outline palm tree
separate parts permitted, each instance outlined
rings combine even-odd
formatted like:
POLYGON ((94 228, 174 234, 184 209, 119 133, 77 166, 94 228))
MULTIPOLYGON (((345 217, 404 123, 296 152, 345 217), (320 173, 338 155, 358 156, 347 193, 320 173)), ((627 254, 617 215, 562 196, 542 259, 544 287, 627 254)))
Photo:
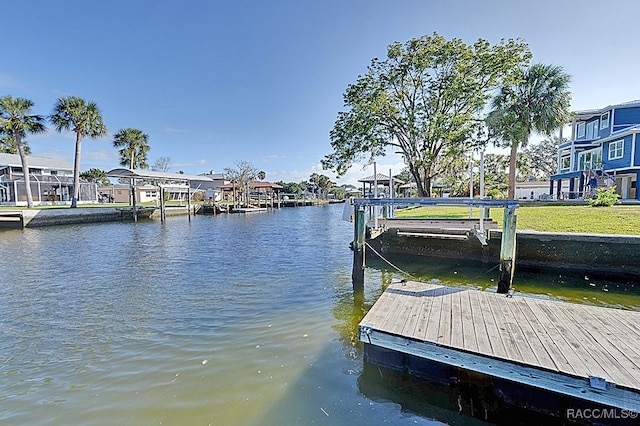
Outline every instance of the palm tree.
POLYGON ((570 117, 569 111, 571 96, 568 86, 572 78, 559 66, 540 64, 535 64, 526 69, 521 71, 521 77, 514 82, 503 86, 492 102, 492 109, 487 118, 487 125, 494 135, 500 138, 510 148, 509 179, 508 197, 512 200, 515 196, 516 166, 518 147, 525 147, 531 135, 534 131, 550 137, 553 132, 569 121, 570 117))
MULTIPOLYGON (((147 154, 150 148, 148 144, 148 135, 137 129, 130 128, 121 129, 115 134, 113 144, 115 148, 120 148, 119 152, 120 158, 120 165, 127 166, 131 169, 142 168, 148 168, 147 159, 147 154)), ((135 179, 130 179, 130 189, 131 195, 130 199, 131 205, 135 206, 136 202, 135 195, 135 179)))
POLYGON ((77 201, 79 197, 79 181, 81 149, 81 144, 83 137, 97 138, 106 135, 107 130, 103 122, 103 119, 97 106, 94 102, 87 102, 81 98, 73 96, 70 96, 58 99, 54 107, 54 112, 50 119, 55 126, 57 131, 70 130, 76 133, 75 155, 74 162, 74 189, 71 206, 73 208, 77 207, 77 201))
POLYGON ((150 148, 148 144, 148 135, 137 129, 129 128, 118 130, 114 137, 113 144, 115 148, 120 148, 119 152, 120 158, 120 165, 127 166, 131 169, 142 168, 147 168, 147 154, 150 148))
POLYGON ((11 140, 12 138, 19 155, 20 155, 26 188, 27 202, 29 208, 33 208, 33 199, 30 184, 30 176, 27 158, 27 151, 23 139, 27 133, 41 133, 46 131, 44 124, 44 120, 43 116, 30 114, 33 102, 27 99, 21 98, 16 98, 9 95, 0 98, 0 133, 6 133, 11 140))

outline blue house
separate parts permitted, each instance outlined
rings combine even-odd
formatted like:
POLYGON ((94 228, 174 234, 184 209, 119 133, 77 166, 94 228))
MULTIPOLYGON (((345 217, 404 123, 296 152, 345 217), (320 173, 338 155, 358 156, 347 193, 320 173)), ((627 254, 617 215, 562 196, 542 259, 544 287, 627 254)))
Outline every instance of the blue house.
POLYGON ((640 180, 640 100, 614 105, 599 109, 580 111, 576 112, 572 124, 572 138, 558 147, 558 167, 557 174, 551 176, 549 193, 557 198, 585 198, 595 194, 597 188, 614 186, 622 199, 640 199, 638 184, 640 180), (562 193, 562 184, 566 179, 569 184, 569 193, 562 193))

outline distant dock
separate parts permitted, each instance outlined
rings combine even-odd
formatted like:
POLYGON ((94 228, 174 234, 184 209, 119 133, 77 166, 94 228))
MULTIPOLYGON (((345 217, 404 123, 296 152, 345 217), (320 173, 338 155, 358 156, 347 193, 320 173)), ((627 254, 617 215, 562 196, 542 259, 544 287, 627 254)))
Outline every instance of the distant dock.
POLYGON ((365 356, 368 362, 402 370, 429 372, 431 367, 420 367, 421 362, 445 368, 455 369, 477 375, 494 384, 493 393, 518 400, 517 404, 569 419, 578 407, 613 411, 636 425, 640 406, 640 312, 630 311, 516 296, 510 297, 500 294, 410 281, 391 284, 359 324, 359 338, 365 345, 365 356))

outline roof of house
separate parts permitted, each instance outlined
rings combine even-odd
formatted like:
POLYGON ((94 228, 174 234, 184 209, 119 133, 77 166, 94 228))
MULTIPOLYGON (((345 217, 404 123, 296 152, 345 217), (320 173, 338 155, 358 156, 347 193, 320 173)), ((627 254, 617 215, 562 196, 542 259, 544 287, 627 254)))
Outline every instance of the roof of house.
MULTIPOLYGON (((28 155, 27 158, 29 168, 35 168, 57 170, 73 170, 73 166, 61 159, 42 157, 28 155)), ((0 167, 5 166, 22 167, 22 162, 18 154, 14 154, 0 153, 0 167)))
POLYGON ((624 103, 610 105, 603 108, 576 111, 577 118, 587 119, 591 116, 599 115, 605 112, 614 108, 629 107, 640 107, 640 100, 631 100, 633 101, 623 102, 624 103))

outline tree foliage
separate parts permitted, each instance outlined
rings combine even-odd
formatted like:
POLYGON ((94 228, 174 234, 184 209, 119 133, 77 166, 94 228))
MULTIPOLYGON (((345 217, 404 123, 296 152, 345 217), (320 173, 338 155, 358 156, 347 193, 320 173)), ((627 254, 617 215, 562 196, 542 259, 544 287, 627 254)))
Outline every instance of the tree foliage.
POLYGON ((81 98, 73 96, 68 96, 58 99, 54 107, 54 111, 50 118, 57 131, 69 130, 73 131, 76 135, 74 163, 74 189, 71 206, 76 208, 79 195, 79 182, 81 151, 81 144, 84 137, 97 138, 106 135, 107 130, 100 112, 97 106, 94 102, 88 102, 81 98))
POLYGON ((120 165, 134 169, 140 168, 144 169, 148 168, 147 159, 147 155, 150 149, 148 142, 148 135, 138 129, 130 128, 121 129, 114 135, 113 144, 114 148, 119 148, 120 161, 120 165))
POLYGON ((298 194, 298 195, 302 194, 303 190, 301 187, 300 183, 294 182, 290 182, 278 181, 277 184, 283 187, 282 191, 283 193, 298 194))
POLYGON ((152 170, 156 171, 167 172, 170 170, 171 166, 171 161, 170 157, 166 156, 162 156, 157 159, 154 163, 152 167, 152 170))
POLYGON ((508 40, 492 46, 488 41, 480 39, 472 45, 466 45, 459 39, 448 40, 436 33, 410 40, 404 44, 397 42, 388 46, 386 60, 373 59, 367 73, 348 86, 344 95, 344 104, 348 111, 340 111, 330 135, 333 153, 326 155, 322 162, 324 168, 334 170, 342 176, 354 162, 362 160, 371 161, 377 156, 384 155, 388 147, 401 152, 417 185, 419 196, 430 195, 431 181, 449 167, 450 163, 480 143, 482 110, 490 97, 490 91, 510 78, 516 68, 529 61, 530 53, 526 44, 518 40, 508 40))
POLYGON ((538 143, 527 145, 522 152, 526 158, 530 171, 529 175, 541 180, 548 180, 550 176, 556 174, 558 165, 557 154, 558 146, 566 140, 566 139, 555 136, 546 138, 538 143))
POLYGON ((312 173, 309 178, 309 182, 317 187, 320 191, 320 196, 326 198, 328 193, 329 189, 335 185, 328 176, 322 174, 312 173))
POLYGON ((33 102, 27 99, 21 98, 15 98, 8 95, 0 98, 0 132, 6 135, 7 140, 15 144, 15 148, 20 156, 24 175, 28 208, 34 207, 30 184, 30 176, 27 155, 27 151, 23 143, 23 138, 29 133, 40 133, 45 132, 44 119, 41 115, 30 114, 33 106, 33 102))
MULTIPOLYGON (((0 153, 15 154, 19 154, 17 143, 13 135, 0 135, 0 153)), ((31 150, 26 140, 21 140, 26 155, 31 155, 31 150)))
MULTIPOLYGON (((224 168, 223 172, 225 179, 231 181, 248 202, 249 196, 249 183, 257 178, 259 171, 246 160, 236 161, 235 167, 228 167, 224 168)), ((235 196, 235 190, 234 192, 234 198, 235 196)))
POLYGON ((106 176, 106 172, 103 170, 95 168, 90 168, 90 169, 80 174, 80 177, 85 180, 90 182, 95 183, 100 186, 105 186, 110 185, 111 182, 109 180, 106 176))
POLYGON ((487 118, 487 124, 492 134, 497 137, 498 145, 510 148, 509 189, 509 198, 513 199, 515 195, 515 189, 518 148, 524 148, 533 132, 537 132, 549 136, 558 129, 570 119, 570 107, 571 95, 569 91, 569 84, 571 77, 559 66, 540 64, 534 64, 527 68, 520 68, 518 78, 504 83, 492 103, 493 108, 487 118))

